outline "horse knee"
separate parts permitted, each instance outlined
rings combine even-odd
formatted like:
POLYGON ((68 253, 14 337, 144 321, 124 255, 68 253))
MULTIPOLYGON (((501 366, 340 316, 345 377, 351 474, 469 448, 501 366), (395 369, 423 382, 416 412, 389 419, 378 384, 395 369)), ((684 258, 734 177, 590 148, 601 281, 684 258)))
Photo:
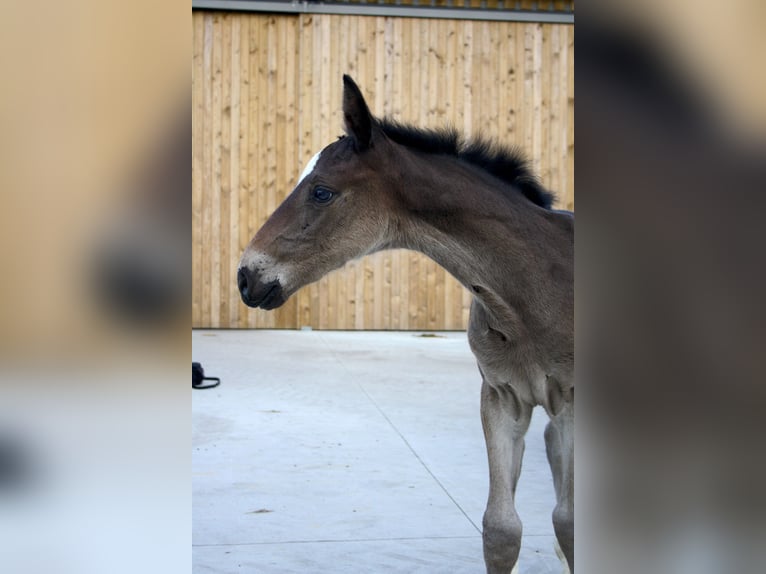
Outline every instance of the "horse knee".
POLYGON ((517 561, 521 545, 522 525, 517 515, 498 517, 485 513, 483 524, 483 538, 484 556, 488 574, 502 573, 508 574, 517 561))

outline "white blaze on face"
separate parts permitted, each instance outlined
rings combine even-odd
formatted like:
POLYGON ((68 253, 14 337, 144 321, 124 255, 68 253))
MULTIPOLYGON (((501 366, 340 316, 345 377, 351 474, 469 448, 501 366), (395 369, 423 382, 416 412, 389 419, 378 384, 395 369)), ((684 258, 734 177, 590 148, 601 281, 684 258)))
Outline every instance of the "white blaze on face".
POLYGON ((313 171, 319 158, 321 154, 321 151, 315 154, 310 160, 306 166, 301 174, 297 183, 296 182, 296 187, 313 171))

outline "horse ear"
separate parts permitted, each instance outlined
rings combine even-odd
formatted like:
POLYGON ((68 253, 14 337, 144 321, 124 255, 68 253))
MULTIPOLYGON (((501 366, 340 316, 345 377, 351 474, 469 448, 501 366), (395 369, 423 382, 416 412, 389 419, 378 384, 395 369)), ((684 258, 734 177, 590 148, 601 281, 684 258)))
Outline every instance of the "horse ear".
POLYGON ((373 120, 368 107, 360 90, 356 84, 350 76, 344 74, 343 79, 344 84, 343 99, 343 109, 346 133, 355 139, 360 151, 366 149, 371 146, 373 120))

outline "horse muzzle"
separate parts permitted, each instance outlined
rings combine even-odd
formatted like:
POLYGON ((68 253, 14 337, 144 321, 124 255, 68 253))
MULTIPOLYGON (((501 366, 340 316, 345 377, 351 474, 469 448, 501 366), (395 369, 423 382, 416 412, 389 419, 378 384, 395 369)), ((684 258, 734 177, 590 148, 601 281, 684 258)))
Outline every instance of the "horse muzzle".
POLYGON ((284 289, 278 280, 263 281, 258 272, 250 270, 246 267, 240 267, 237 276, 237 282, 239 291, 243 302, 250 307, 268 310, 274 309, 282 305, 287 299, 284 289))

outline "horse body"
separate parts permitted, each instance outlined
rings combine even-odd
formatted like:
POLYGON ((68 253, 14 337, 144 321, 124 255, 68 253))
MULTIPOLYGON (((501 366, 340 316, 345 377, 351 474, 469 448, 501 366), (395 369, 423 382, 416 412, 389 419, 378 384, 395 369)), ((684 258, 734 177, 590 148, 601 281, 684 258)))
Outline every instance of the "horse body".
POLYGON ((427 132, 372 118, 359 89, 350 78, 344 77, 344 112, 347 136, 328 146, 312 159, 295 189, 251 241, 242 257, 237 281, 245 304, 272 309, 282 304, 293 292, 354 258, 383 249, 404 248, 420 251, 438 262, 474 294, 467 337, 482 375, 481 413, 489 460, 490 491, 483 523, 484 557, 489 574, 510 572, 519 556, 522 526, 514 506, 515 489, 520 472, 526 434, 533 407, 541 404, 551 419, 544 436, 558 501, 553 513, 554 529, 570 568, 574 572, 573 539, 573 399, 573 216, 550 209, 550 196, 537 187, 520 158, 485 146, 467 148, 450 133, 427 132))
POLYGON ((482 419, 490 462, 490 496, 483 526, 488 572, 509 572, 518 557, 522 527, 514 508, 513 499, 523 457, 524 439, 534 405, 541 405, 552 419, 546 434, 547 451, 555 477, 558 504, 554 514, 554 526, 573 572, 573 237, 573 216, 546 210, 517 195, 509 200, 501 182, 484 176, 453 158, 418 158, 406 173, 419 174, 400 187, 400 213, 396 236, 389 246, 415 249, 433 258, 474 294, 467 337, 483 378, 482 419))

